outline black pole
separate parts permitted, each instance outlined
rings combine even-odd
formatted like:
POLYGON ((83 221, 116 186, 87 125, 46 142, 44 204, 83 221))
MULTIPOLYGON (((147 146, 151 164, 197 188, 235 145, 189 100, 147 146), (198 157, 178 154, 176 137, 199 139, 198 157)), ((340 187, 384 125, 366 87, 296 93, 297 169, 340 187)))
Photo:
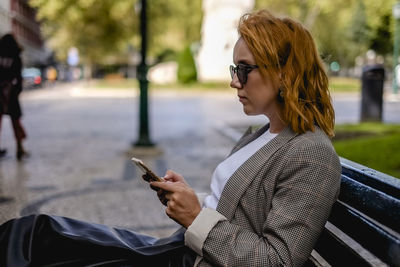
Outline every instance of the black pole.
POLYGON ((151 146, 155 145, 151 141, 149 135, 148 107, 148 91, 147 68, 146 62, 147 42, 147 15, 146 6, 147 8, 146 0, 141 0, 140 24, 141 40, 141 62, 138 67, 138 71, 137 71, 140 88, 140 107, 139 114, 140 118, 139 129, 139 137, 138 141, 133 145, 137 146, 151 146))

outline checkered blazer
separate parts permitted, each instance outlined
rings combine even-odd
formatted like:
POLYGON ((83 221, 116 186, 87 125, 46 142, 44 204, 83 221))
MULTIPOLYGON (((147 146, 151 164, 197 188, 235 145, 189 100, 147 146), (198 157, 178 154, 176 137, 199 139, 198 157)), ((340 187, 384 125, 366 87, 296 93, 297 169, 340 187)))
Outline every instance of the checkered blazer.
MULTIPOLYGON (((198 266, 301 266, 309 256, 328 218, 331 208, 339 193, 341 170, 339 159, 328 137, 317 127, 315 132, 307 132, 303 134, 296 134, 288 127, 253 155, 233 174, 224 188, 216 210, 228 219, 217 223, 208 234, 203 246, 203 257, 198 266)), ((262 134, 270 125, 266 125, 253 134, 248 131, 239 141, 231 153, 236 151, 262 134)))

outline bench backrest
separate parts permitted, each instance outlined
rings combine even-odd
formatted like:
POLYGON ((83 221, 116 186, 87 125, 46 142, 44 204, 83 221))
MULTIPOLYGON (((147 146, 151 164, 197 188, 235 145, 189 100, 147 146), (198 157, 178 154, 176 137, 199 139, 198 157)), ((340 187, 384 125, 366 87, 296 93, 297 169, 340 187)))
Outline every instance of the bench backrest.
POLYGON ((386 264, 392 266, 400 266, 400 179, 395 178, 342 158, 342 174, 341 189, 339 197, 333 208, 327 224, 316 245, 312 255, 305 266, 381 266, 386 264))

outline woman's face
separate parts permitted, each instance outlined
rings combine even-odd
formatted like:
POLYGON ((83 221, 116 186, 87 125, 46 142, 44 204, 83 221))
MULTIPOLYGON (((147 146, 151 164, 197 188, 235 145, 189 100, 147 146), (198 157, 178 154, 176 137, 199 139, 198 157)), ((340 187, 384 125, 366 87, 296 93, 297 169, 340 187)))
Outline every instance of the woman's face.
MULTIPOLYGON (((278 97, 277 99, 278 89, 271 79, 262 76, 259 67, 248 72, 247 81, 243 86, 240 82, 236 74, 233 77, 230 86, 237 89, 237 94, 241 103, 242 103, 245 114, 250 115, 258 115, 263 114, 270 118, 277 115, 278 109, 278 97)), ((241 64, 246 65, 255 65, 256 63, 254 57, 242 37, 235 44, 233 55, 233 61, 235 65, 241 64)))

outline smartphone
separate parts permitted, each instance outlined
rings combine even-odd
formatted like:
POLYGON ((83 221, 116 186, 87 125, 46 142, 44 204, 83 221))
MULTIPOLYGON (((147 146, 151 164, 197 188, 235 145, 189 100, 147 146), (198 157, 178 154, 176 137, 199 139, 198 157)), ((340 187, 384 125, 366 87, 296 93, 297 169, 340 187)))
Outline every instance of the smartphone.
POLYGON ((152 181, 157 181, 161 182, 165 180, 164 179, 158 176, 148 167, 144 164, 142 160, 132 157, 134 158, 131 159, 143 172, 144 173, 148 175, 152 181))

